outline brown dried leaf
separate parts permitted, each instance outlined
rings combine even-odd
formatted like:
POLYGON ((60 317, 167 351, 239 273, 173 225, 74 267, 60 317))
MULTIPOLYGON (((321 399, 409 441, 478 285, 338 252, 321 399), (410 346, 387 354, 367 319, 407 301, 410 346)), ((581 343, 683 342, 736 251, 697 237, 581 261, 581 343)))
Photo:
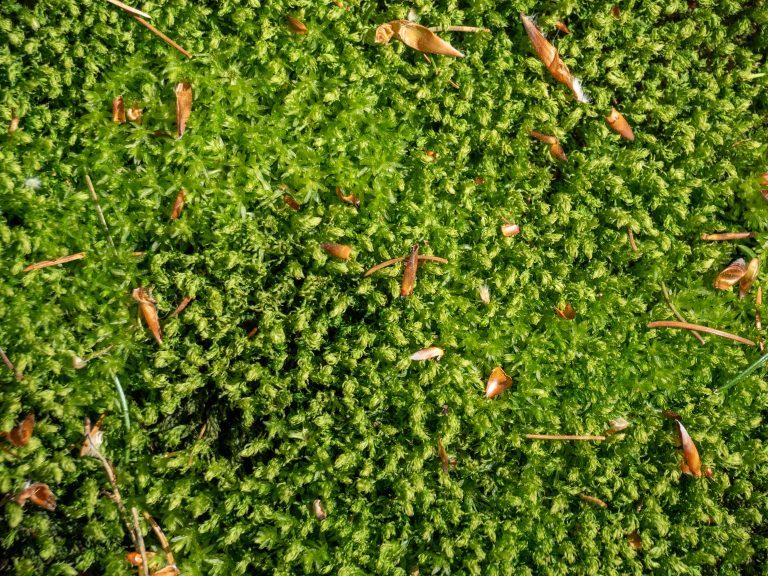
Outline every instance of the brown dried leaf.
POLYGON ((396 37, 406 45, 423 53, 438 54, 462 58, 464 54, 454 48, 447 42, 440 38, 428 28, 407 20, 396 20, 380 25, 376 31, 375 42, 383 44, 387 44, 393 36, 396 37))
POLYGON ((357 196, 353 194, 345 195, 344 194, 340 187, 336 187, 336 194, 342 201, 352 205, 356 208, 359 208, 360 204, 360 200, 357 196))
POLYGON ((450 461, 447 453, 442 442, 442 438, 438 437, 437 445, 438 449, 438 455, 441 461, 443 472, 448 475, 450 468, 450 461))
POLYGON ((555 308, 556 314, 560 317, 567 320, 573 320, 575 317, 575 311, 570 303, 566 303, 565 307, 561 309, 559 308, 555 308))
POLYGON ((556 144, 558 141, 556 137, 549 135, 544 134, 534 131, 528 131, 529 135, 546 144, 551 145, 556 144))
POLYGON ((435 358, 439 361, 444 354, 444 350, 438 347, 429 347, 418 351, 414 353, 410 356, 410 359, 416 361, 423 361, 435 358))
POLYGON ((684 460, 681 464, 681 470, 685 473, 694 476, 698 478, 702 475, 700 458, 696 447, 690 436, 680 420, 675 420, 677 427, 678 433, 682 447, 684 460))
POLYGON ((512 380, 504 371, 501 367, 495 367, 492 371, 487 382, 486 389, 486 398, 492 398, 501 394, 512 385, 512 380))
POLYGON ((27 500, 38 506, 50 511, 54 511, 56 507, 56 499, 47 484, 41 483, 34 483, 26 486, 17 499, 17 503, 23 507, 27 500))
POLYGON ((283 197, 283 199, 284 203, 292 209, 296 211, 300 210, 300 205, 291 195, 287 194, 286 193, 283 197))
POLYGON ((642 540, 637 530, 635 530, 627 536, 628 542, 631 548, 635 550, 641 550, 643 547, 642 540))
POLYGON ((113 100, 112 105, 112 118, 114 123, 121 124, 126 122, 126 117, 124 105, 124 100, 122 94, 113 100))
POLYGON ((558 20, 557 22, 556 20, 555 26, 557 29, 565 34, 570 34, 570 30, 568 28, 563 22, 558 20))
POLYGON ((186 191, 182 188, 178 193, 174 203, 170 217, 173 221, 179 218, 183 209, 185 200, 186 191))
POLYGON ((304 23, 294 17, 290 15, 286 17, 290 30, 296 34, 301 35, 305 35, 308 31, 308 30, 304 23))
POLYGON ((732 263, 718 274, 714 282, 715 289, 728 290, 738 282, 739 282, 746 273, 746 265, 743 258, 740 258, 732 262, 732 263))
POLYGON ((612 108, 611 114, 605 118, 610 127, 624 138, 630 141, 634 141, 634 135, 631 127, 622 114, 614 108, 612 108))
POLYGON ((759 265, 760 263, 758 258, 752 258, 746 269, 745 273, 739 281, 740 290, 739 291, 739 297, 744 298, 751 288, 759 272, 759 265))
POLYGON ((550 146, 550 152, 552 156, 558 160, 565 162, 567 161, 567 157, 564 150, 559 142, 556 142, 550 146))
POLYGON ((24 420, 8 432, 0 432, 0 434, 8 440, 13 446, 18 447, 26 446, 31 438, 34 429, 35 421, 35 417, 33 413, 31 413, 26 416, 24 420))
POLYGON ((406 297, 411 295, 415 286, 418 266, 418 258, 419 244, 414 244, 410 256, 407 258, 401 286, 400 297, 406 297))
POLYGON ((177 137, 181 137, 184 133, 186 129, 186 125, 191 113, 193 97, 191 85, 187 82, 182 82, 177 84, 175 88, 176 100, 177 133, 177 137))
POLYGON ((320 245, 326 253, 337 258, 344 260, 350 260, 351 250, 352 250, 350 246, 331 243, 324 243, 320 245))
POLYGON ((142 287, 132 290, 132 296, 139 304, 140 310, 148 326, 158 343, 162 345, 162 335, 157 311, 155 306, 156 302, 151 296, 151 290, 146 290, 142 287))

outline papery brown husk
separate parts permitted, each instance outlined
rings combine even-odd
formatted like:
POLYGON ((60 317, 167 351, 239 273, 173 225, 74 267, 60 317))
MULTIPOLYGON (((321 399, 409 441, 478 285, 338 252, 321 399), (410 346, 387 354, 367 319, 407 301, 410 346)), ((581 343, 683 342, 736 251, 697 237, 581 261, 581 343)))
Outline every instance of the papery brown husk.
POLYGON ((424 53, 437 54, 463 58, 464 54, 457 50, 426 27, 407 20, 396 20, 381 25, 377 28, 375 39, 376 43, 387 44, 395 36, 407 46, 424 53))
POLYGON ((181 82, 176 85, 175 89, 176 99, 177 135, 179 138, 183 135, 186 129, 186 125, 191 113, 193 94, 191 86, 188 82, 181 82))
POLYGON ((159 344, 162 344, 162 335, 157 311, 155 305, 155 301, 151 296, 148 290, 142 287, 132 290, 132 296, 139 304, 140 310, 148 327, 159 344))
POLYGON ((406 261, 401 287, 400 297, 406 297, 411 295, 415 286, 418 266, 418 256, 419 246, 418 244, 414 244, 410 255, 406 261))
POLYGON ((612 108, 611 114, 606 117, 606 121, 613 130, 629 141, 634 141, 634 135, 631 127, 622 114, 614 108, 612 108))

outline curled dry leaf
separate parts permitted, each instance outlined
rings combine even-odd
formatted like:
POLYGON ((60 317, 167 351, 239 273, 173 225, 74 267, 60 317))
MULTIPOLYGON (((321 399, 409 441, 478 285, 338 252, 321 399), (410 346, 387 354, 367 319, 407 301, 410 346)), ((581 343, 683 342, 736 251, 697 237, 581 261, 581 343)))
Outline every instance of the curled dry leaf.
POLYGON ((141 123, 143 113, 143 109, 139 107, 138 103, 134 102, 134 104, 126 110, 126 116, 129 122, 141 123))
POLYGON ((584 501, 595 505, 604 508, 608 508, 607 503, 600 499, 596 497, 584 494, 580 494, 580 498, 584 501))
POLYGON ((304 23, 294 17, 290 15, 286 17, 290 30, 296 34, 301 35, 305 35, 308 31, 308 30, 304 23))
POLYGON ((375 42, 386 45, 394 36, 408 46, 423 53, 438 54, 462 58, 464 54, 454 48, 447 42, 440 38, 428 28, 407 20, 395 20, 381 25, 376 29, 375 42))
POLYGON ((410 256, 407 258, 401 286, 400 297, 406 297, 411 295, 415 286, 418 266, 418 259, 419 243, 413 245, 410 256))
POLYGON ((753 258, 749 263, 743 276, 739 281, 739 297, 744 298, 750 290, 759 272, 759 258, 753 258))
POLYGON ((23 507, 28 499, 34 504, 47 510, 52 511, 56 510, 56 499, 47 484, 41 483, 28 483, 17 499, 17 503, 23 507))
POLYGON ((193 94, 191 86, 188 82, 180 82, 175 86, 176 103, 177 136, 181 137, 184 133, 186 129, 186 125, 191 113, 193 94))
POLYGON ((442 441, 441 437, 438 437, 437 444, 438 451, 438 455, 441 461, 442 469, 445 474, 448 474, 450 469, 450 462, 449 458, 442 441))
POLYGON ((680 441, 682 446, 683 456, 683 461, 681 464, 681 470, 685 473, 694 476, 698 478, 702 475, 700 458, 696 447, 690 436, 680 420, 675 420, 680 441))
POLYGON ((569 87, 573 92, 579 102, 587 102, 589 101, 584 92, 580 81, 572 75, 556 49, 544 36, 529 17, 525 16, 521 11, 520 15, 523 25, 530 40, 539 58, 544 64, 555 79, 569 87))
POLYGON ((490 399, 501 394, 512 385, 512 380, 504 371, 501 367, 495 367, 492 371, 486 385, 486 398, 490 399))
POLYGON ((132 290, 132 298, 138 302, 140 310, 150 330, 159 344, 162 344, 162 334, 157 311, 155 306, 156 302, 151 296, 151 289, 146 290, 142 287, 132 290))
POLYGON ((635 550, 641 550, 643 546, 641 538, 637 530, 632 531, 627 537, 628 542, 631 548, 635 550))
POLYGON ((99 417, 97 423, 93 426, 90 425, 90 419, 86 418, 85 428, 84 432, 86 437, 80 451, 80 458, 88 456, 94 457, 98 457, 99 449, 103 442, 103 432, 101 428, 106 412, 99 417))
POLYGON ((121 95, 113 100, 112 105, 112 118, 113 122, 118 124, 122 124, 126 122, 126 116, 123 97, 121 95))
POLYGON ((173 221, 179 218, 183 209, 186 195, 186 191, 182 188, 178 193, 175 200, 170 217, 173 221))
POLYGON ((410 359, 416 361, 423 361, 428 360, 434 358, 439 361, 444 354, 444 350, 438 347, 429 347, 418 351, 414 353, 410 356, 410 359))
POLYGON ((33 413, 30 413, 16 426, 8 432, 0 432, 0 436, 2 436, 15 447, 21 447, 26 446, 31 438, 34 429, 35 421, 35 417, 33 413))
POLYGON ((573 320, 575 317, 575 311, 570 303, 566 303, 565 307, 561 309, 559 308, 555 308, 556 314, 560 317, 567 320, 573 320))
POLYGON ((516 224, 506 223, 500 226, 503 236, 508 237, 517 235, 520 231, 520 227, 516 224))
POLYGON ((345 260, 350 260, 351 250, 352 250, 350 246, 331 243, 322 243, 321 246, 325 252, 334 257, 345 260))
POLYGON ((481 302, 486 305, 490 304, 491 296, 490 298, 490 293, 489 289, 487 285, 483 284, 483 285, 479 286, 478 291, 481 302))
POLYGON ((360 200, 357 196, 353 194, 345 195, 344 194, 340 187, 336 187, 336 196, 344 202, 352 205, 356 208, 359 208, 360 204, 360 200))
POLYGON ((732 263, 718 274, 714 282, 714 288, 722 290, 727 290, 739 282, 746 273, 746 264, 743 258, 740 258, 732 262, 732 263))
POLYGON ((614 108, 613 107, 610 116, 605 117, 606 121, 610 127, 624 138, 630 141, 634 141, 634 135, 631 127, 623 115, 614 108))
POLYGON ((624 430, 628 428, 630 424, 627 420, 622 417, 619 417, 609 422, 609 427, 606 431, 606 434, 615 434, 624 430))
POLYGON ((562 21, 558 20, 557 22, 556 20, 555 26, 557 29, 565 34, 570 34, 570 30, 568 28, 562 21))
POLYGON ((321 499, 316 499, 313 503, 313 510, 315 515, 317 519, 321 521, 326 519, 327 515, 324 509, 321 499))

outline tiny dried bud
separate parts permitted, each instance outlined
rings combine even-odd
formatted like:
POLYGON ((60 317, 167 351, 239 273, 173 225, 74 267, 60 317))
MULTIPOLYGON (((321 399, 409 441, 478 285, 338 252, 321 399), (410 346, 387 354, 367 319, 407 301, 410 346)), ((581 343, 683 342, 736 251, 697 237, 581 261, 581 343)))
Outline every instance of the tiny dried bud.
POLYGON ((557 29, 565 34, 570 34, 570 30, 568 28, 563 22, 558 20, 557 22, 556 20, 555 26, 557 29))
POLYGON ((553 157, 563 162, 567 162, 567 157, 564 150, 559 142, 556 142, 550 146, 550 152, 553 157))
POLYGON ((15 447, 22 447, 27 445, 31 438, 34 429, 35 421, 35 417, 33 413, 31 413, 26 416, 24 420, 8 432, 1 432, 0 435, 4 437, 15 447))
POLYGON ((155 301, 151 296, 151 290, 146 290, 142 287, 132 290, 132 298, 138 302, 142 314, 148 327, 159 344, 162 344, 162 336, 159 319, 155 305, 155 301))
POLYGON ((174 203, 170 217, 173 221, 179 218, 183 209, 185 200, 186 191, 182 188, 178 193, 174 203))
POLYGON ((286 193, 283 197, 283 199, 284 203, 292 209, 296 211, 300 210, 300 206, 299 204, 291 195, 287 194, 286 193))
POLYGON ((344 202, 352 205, 356 208, 359 208, 360 204, 360 200, 357 196, 353 194, 345 195, 344 194, 340 187, 336 187, 336 195, 344 202))
POLYGON ((326 252, 330 255, 343 260, 349 260, 351 253, 351 248, 350 246, 331 243, 325 243, 321 244, 321 246, 325 252, 326 252))
POLYGON ((126 116, 128 121, 132 122, 141 123, 143 113, 143 109, 139 107, 138 103, 134 102, 132 106, 126 110, 126 116))

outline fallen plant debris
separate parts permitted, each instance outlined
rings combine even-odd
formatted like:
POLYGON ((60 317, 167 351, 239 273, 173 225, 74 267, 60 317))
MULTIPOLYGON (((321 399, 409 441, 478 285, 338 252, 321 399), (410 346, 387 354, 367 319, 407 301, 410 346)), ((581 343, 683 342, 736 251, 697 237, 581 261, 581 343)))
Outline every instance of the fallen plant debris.
POLYGON ((613 5, 611 12, 614 18, 618 20, 621 16, 621 11, 619 6, 617 5, 613 5))
POLYGON ((486 384, 485 398, 489 399, 493 398, 501 394, 513 385, 513 380, 504 371, 500 366, 496 366, 492 371, 486 384))
POLYGON ((564 84, 570 88, 579 102, 585 103, 589 102, 579 79, 575 78, 561 58, 557 50, 544 36, 536 26, 531 18, 520 12, 520 17, 526 32, 539 58, 544 64, 552 76, 558 81, 564 84))
POLYGON ((714 234, 702 233, 701 236, 701 240, 708 241, 723 241, 740 239, 753 238, 755 237, 755 233, 751 232, 730 232, 728 233, 712 233, 714 234))
POLYGON ((350 204, 356 208, 360 208, 360 201, 358 197, 353 194, 345 195, 340 187, 336 187, 336 194, 339 199, 346 203, 350 204))
POLYGON ((557 315, 561 318, 567 320, 573 320, 576 314, 574 309, 570 303, 566 303, 564 307, 562 308, 555 307, 554 310, 557 315))
POLYGON ((149 565, 142 531, 139 522, 138 510, 134 507, 131 507, 131 512, 133 524, 133 528, 136 536, 137 547, 138 547, 141 560, 140 566, 145 576, 149 576, 149 565))
POLYGON ((80 260, 86 257, 86 252, 80 252, 78 253, 62 257, 52 260, 43 261, 30 265, 23 269, 23 272, 30 272, 44 268, 58 265, 80 260))
POLYGON ((536 434, 525 434, 526 438, 540 440, 551 440, 574 441, 602 441, 606 439, 606 436, 602 435, 558 435, 536 434))
POLYGON ((17 131, 19 126, 20 118, 13 112, 9 123, 8 130, 8 134, 12 134, 17 131))
POLYGON ((608 508, 608 504, 602 500, 594 496, 584 494, 580 494, 579 497, 584 501, 602 508, 608 508))
POLYGON ((307 34, 308 30, 305 24, 298 19, 290 15, 286 17, 288 25, 291 31, 299 35, 303 35, 307 34))
POLYGON ((625 418, 619 417, 609 422, 609 428, 605 430, 605 434, 612 435, 623 431, 629 428, 630 424, 625 418))
POLYGON ((300 204, 289 194, 285 194, 283 197, 283 202, 289 207, 295 211, 298 211, 300 208, 300 204))
POLYGON ((448 474, 450 470, 451 466, 451 462, 449 458, 446 450, 443 444, 441 437, 438 437, 437 444, 438 451, 438 455, 440 459, 443 473, 448 474))
POLYGON ((106 413, 102 413, 95 425, 91 426, 90 418, 86 417, 84 428, 85 440, 82 446, 79 454, 81 458, 90 456, 91 457, 98 458, 97 454, 103 442, 103 437, 104 433, 101 429, 106 413))
POLYGON ((540 141, 543 142, 549 146, 550 154, 556 159, 565 162, 567 161, 567 157, 558 139, 553 136, 544 134, 534 131, 528 131, 528 134, 540 141))
POLYGON ((165 42, 180 52, 189 59, 192 59, 192 54, 183 48, 178 44, 158 29, 141 17, 134 14, 130 15, 142 25, 165 42))
POLYGON ((502 224, 500 228, 503 236, 506 237, 516 236, 520 231, 519 225, 507 222, 502 224))
POLYGON ((8 432, 4 431, 0 432, 0 436, 4 437, 9 443, 16 447, 23 447, 28 444, 32 436, 35 424, 35 417, 33 413, 30 413, 16 426, 8 432))
POLYGON ((438 347, 428 347, 413 353, 409 358, 414 361, 423 361, 435 358, 438 362, 444 354, 444 350, 438 347))
POLYGON ((337 244, 333 243, 322 243, 321 246, 324 251, 333 257, 338 258, 344 260, 349 260, 351 257, 351 253, 352 249, 350 246, 337 244))
POLYGON ((635 240, 633 231, 631 226, 629 227, 628 228, 628 237, 630 245, 633 251, 634 252, 638 252, 639 250, 635 240))
POLYGON ((319 521, 323 521, 328 517, 323 506, 322 501, 320 498, 314 500, 313 505, 313 509, 315 516, 319 521))
POLYGON ((168 576, 180 574, 180 572, 177 567, 174 556, 171 549, 167 538, 159 525, 151 515, 147 511, 143 511, 143 515, 152 528, 166 556, 167 566, 160 570, 153 573, 153 576, 161 575, 162 576, 168 576))
POLYGON ((683 461, 681 464, 681 470, 685 473, 700 478, 702 474, 701 469, 701 461, 696 447, 690 436, 680 420, 676 418, 674 421, 676 425, 679 439, 682 447, 683 461))
POLYGON ((463 58, 464 54, 457 50, 426 27, 407 20, 395 20, 381 25, 376 29, 375 38, 376 43, 387 45, 394 36, 407 46, 424 53, 444 55, 463 58))
POLYGON ((4 350, 0 347, 0 357, 7 368, 14 374, 15 378, 19 381, 23 380, 23 375, 15 369, 15 367, 8 357, 4 350))
POLYGON ((743 299, 747 295, 758 275, 760 263, 758 258, 752 258, 746 268, 744 275, 739 280, 739 298, 743 299))
POLYGON ((685 322, 665 321, 654 321, 647 324, 647 328, 660 328, 664 327, 685 329, 693 331, 704 332, 728 339, 750 346, 756 346, 755 342, 745 338, 726 332, 705 326, 685 322))
POLYGON ((193 95, 191 85, 187 82, 180 82, 175 86, 176 104, 177 137, 182 137, 186 129, 187 122, 191 114, 193 95))
POLYGON ((113 100, 112 105, 112 118, 113 122, 118 124, 122 124, 126 122, 126 116, 124 104, 124 100, 122 94, 113 100))
MULTIPOLYGON (((674 304, 668 291, 665 284, 662 282, 661 287, 662 293, 667 304, 673 314, 679 322, 687 323, 687 321, 677 309, 674 304)), ((703 338, 696 330, 691 330, 691 333, 702 345, 706 344, 703 338)))
POLYGON ((144 12, 125 4, 118 0, 106 0, 110 3, 130 14, 138 16, 149 19, 152 17, 150 15, 144 12))
POLYGON ((478 287, 478 291, 479 297, 481 302, 486 305, 490 304, 491 298, 489 289, 487 285, 483 284, 478 287))
POLYGON ((570 34, 570 30, 568 28, 562 21, 559 20, 555 22, 555 27, 560 31, 565 34, 570 34))
POLYGON ((141 124, 143 114, 143 110, 138 103, 134 102, 134 104, 126 110, 126 117, 128 121, 141 124))
POLYGON ((722 290, 729 290, 746 274, 746 264, 743 258, 740 258, 732 262, 732 263, 718 274, 714 281, 714 288, 722 290))
POLYGON ((56 508, 56 498, 49 488, 48 484, 42 483, 30 483, 28 482, 22 491, 18 496, 16 500, 19 505, 23 507, 29 499, 34 504, 49 511, 54 511, 56 508))
POLYGON ((175 310, 170 314, 171 318, 179 316, 180 313, 185 310, 188 305, 195 299, 190 296, 185 296, 175 310))
POLYGON ((184 206, 186 193, 185 189, 181 188, 176 196, 170 217, 173 221, 174 220, 178 219, 181 215, 184 206))
POLYGON ((628 543, 631 548, 637 551, 643 548, 642 540, 637 530, 633 530, 627 537, 628 543))
POLYGON ((141 313, 148 327, 159 344, 162 344, 162 334, 156 307, 156 302, 151 295, 151 289, 146 289, 139 287, 132 290, 132 298, 138 302, 141 313))
POLYGON ((632 128, 622 114, 614 108, 612 108, 610 115, 605 118, 609 126, 620 135, 627 140, 634 141, 635 137, 632 128))
POLYGON ((85 177, 90 196, 96 207, 99 220, 105 232, 108 241, 113 250, 116 249, 112 238, 97 195, 90 177, 87 173, 85 177))
POLYGON ((418 266, 418 258, 419 244, 415 243, 412 248, 411 255, 406 259, 401 288, 400 297, 403 298, 411 295, 415 286, 418 266))

